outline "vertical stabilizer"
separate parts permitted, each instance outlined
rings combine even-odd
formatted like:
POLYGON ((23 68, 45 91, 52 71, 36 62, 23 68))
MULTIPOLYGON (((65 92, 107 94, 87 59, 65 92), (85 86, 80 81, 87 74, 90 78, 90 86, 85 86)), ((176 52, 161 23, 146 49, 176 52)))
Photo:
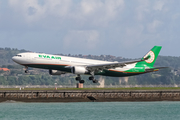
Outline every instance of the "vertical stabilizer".
POLYGON ((159 55, 160 49, 161 51, 162 46, 155 46, 141 59, 148 58, 147 60, 137 63, 138 66, 144 66, 153 67, 154 64, 156 60, 158 55, 159 55))

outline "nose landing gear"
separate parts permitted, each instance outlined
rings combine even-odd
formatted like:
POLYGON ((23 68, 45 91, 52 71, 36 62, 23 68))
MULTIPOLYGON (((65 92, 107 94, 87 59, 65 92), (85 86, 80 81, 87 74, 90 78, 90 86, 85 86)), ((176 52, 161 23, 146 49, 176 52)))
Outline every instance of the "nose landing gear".
POLYGON ((30 72, 28 70, 28 68, 29 67, 25 66, 25 73, 26 73, 30 72))

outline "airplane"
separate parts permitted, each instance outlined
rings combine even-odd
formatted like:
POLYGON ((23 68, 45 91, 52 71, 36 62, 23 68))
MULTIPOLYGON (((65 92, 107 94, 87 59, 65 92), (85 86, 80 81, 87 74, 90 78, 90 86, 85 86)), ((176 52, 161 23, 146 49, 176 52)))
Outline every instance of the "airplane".
POLYGON ((45 69, 49 69, 49 74, 52 75, 59 75, 68 73, 72 73, 77 75, 76 80, 80 83, 84 83, 84 80, 81 79, 81 75, 90 75, 89 80, 93 80, 93 83, 98 83, 98 80, 95 79, 95 75, 99 75, 117 77, 123 77, 137 75, 156 71, 166 67, 153 67, 153 66, 160 51, 162 47, 160 46, 154 46, 144 57, 138 60, 129 61, 121 62, 113 62, 96 60, 81 58, 71 57, 65 56, 55 55, 40 53, 36 53, 30 52, 20 53, 12 57, 12 60, 17 63, 21 65, 25 66, 25 73, 28 73, 28 67, 38 68, 45 69))

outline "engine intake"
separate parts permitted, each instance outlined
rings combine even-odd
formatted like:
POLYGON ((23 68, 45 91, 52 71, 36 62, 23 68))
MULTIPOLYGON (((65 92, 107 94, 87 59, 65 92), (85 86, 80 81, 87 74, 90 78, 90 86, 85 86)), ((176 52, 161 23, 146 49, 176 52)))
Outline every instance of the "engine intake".
POLYGON ((49 74, 52 75, 59 75, 64 74, 66 73, 61 71, 55 70, 49 70, 49 74))
POLYGON ((89 72, 85 67, 79 66, 74 66, 71 68, 71 72, 74 74, 89 74, 89 72))

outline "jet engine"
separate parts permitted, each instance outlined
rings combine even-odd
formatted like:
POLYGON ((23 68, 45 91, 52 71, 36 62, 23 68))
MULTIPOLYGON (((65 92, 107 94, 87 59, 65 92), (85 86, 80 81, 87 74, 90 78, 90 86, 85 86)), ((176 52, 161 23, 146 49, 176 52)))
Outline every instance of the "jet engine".
POLYGON ((85 67, 79 66, 74 66, 71 68, 71 72, 74 74, 88 74, 89 72, 85 67))
POLYGON ((55 70, 49 70, 49 74, 52 75, 59 75, 64 74, 66 73, 61 71, 55 70))

